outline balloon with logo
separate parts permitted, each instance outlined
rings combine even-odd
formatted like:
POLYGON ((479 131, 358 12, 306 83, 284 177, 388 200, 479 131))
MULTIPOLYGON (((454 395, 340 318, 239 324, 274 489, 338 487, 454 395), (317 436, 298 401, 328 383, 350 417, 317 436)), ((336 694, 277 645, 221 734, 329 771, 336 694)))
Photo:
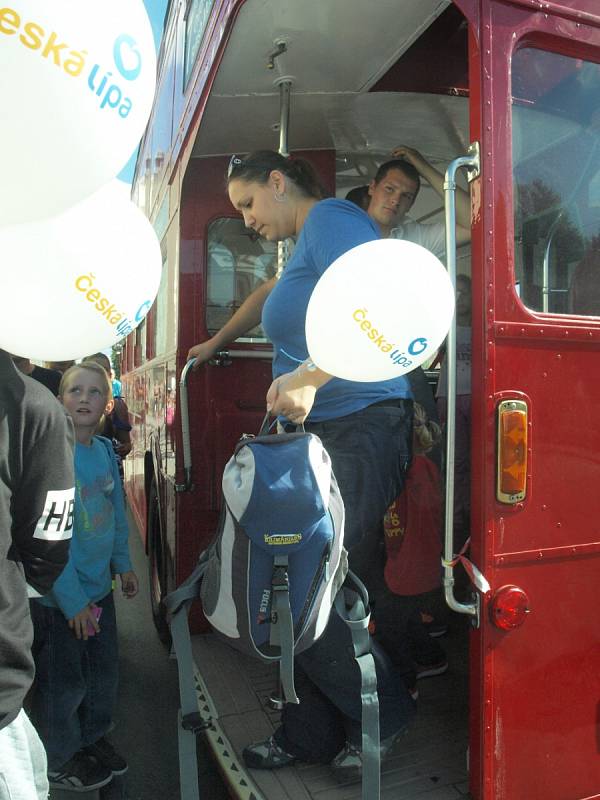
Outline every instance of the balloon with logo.
POLYGON ((2 154, 2 180, 0 186, 0 226, 37 219, 59 213, 89 195, 117 175, 139 143, 149 116, 155 88, 156 58, 152 29, 142 0, 53 0, 47 3, 36 0, 14 0, 0 9, 0 72, 2 76, 2 108, 0 120, 0 150, 2 154))
POLYGON ((328 268, 318 282, 309 301, 306 318, 306 336, 309 353, 315 364, 324 371, 337 377, 360 382, 387 380, 407 373, 433 356, 448 333, 454 312, 454 293, 448 273, 437 257, 423 247, 407 241, 384 239, 361 244, 342 255, 328 268))
POLYGON ((151 225, 142 212, 130 201, 124 184, 115 180, 59 216, 32 223, 3 227, 0 231, 0 348, 36 360, 60 360, 75 359, 108 348, 133 330, 145 316, 153 303, 160 283, 162 260, 159 242, 151 225))

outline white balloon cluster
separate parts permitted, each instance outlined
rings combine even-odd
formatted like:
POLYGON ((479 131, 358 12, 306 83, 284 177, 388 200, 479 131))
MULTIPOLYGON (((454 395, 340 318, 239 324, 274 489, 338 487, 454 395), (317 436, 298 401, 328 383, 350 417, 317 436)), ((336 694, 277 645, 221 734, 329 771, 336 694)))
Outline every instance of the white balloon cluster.
POLYGON ((51 361, 76 358, 110 346, 132 330, 144 318, 158 291, 161 267, 160 247, 151 225, 128 198, 122 183, 113 179, 127 161, 140 140, 150 112, 155 88, 156 60, 152 29, 142 0, 79 0, 57 0, 42 4, 35 0, 10 0, 0 11, 0 72, 3 76, 0 137, 3 165, 0 193, 0 347, 26 357, 51 361))

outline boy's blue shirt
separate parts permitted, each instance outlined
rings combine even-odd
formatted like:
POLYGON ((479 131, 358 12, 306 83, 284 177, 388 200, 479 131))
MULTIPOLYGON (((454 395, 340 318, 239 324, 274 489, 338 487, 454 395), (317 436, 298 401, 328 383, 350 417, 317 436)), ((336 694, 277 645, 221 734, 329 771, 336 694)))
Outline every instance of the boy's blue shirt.
POLYGON ((36 600, 46 605, 60 608, 67 619, 71 619, 87 605, 103 598, 112 590, 112 574, 123 573, 132 569, 128 546, 128 531, 123 496, 118 469, 110 441, 104 437, 94 436, 90 447, 77 443, 75 450, 75 499, 73 532, 68 563, 49 594, 36 600))
MULTIPOLYGON (((305 330, 306 311, 313 289, 327 268, 340 256, 357 245, 380 238, 378 228, 367 214, 350 201, 327 199, 317 203, 308 214, 291 258, 263 306, 262 324, 274 347, 273 377, 292 371, 308 357, 305 330)), ((317 391, 314 404, 308 419, 314 422, 348 415, 374 403, 387 399, 413 397, 407 377, 402 376, 387 381, 359 382, 333 378, 317 391)), ((352 353, 348 351, 347 358, 352 360, 352 353)), ((367 280, 368 270, 367 264, 365 274, 367 280)))

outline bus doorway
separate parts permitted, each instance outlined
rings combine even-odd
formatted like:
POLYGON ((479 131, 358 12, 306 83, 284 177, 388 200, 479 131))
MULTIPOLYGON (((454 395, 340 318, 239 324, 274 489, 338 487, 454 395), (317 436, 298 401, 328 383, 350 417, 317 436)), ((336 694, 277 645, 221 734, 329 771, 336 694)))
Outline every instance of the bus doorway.
MULTIPOLYGON (((258 333, 232 345, 189 377, 190 425, 186 429, 177 377, 183 373, 188 349, 229 314, 254 279, 270 275, 269 254, 249 239, 223 195, 223 176, 231 155, 277 145, 282 81, 291 83, 291 152, 318 154, 336 197, 370 180, 376 168, 402 143, 420 150, 441 170, 477 143, 480 175, 470 184, 472 247, 457 251, 457 272, 473 278, 470 559, 489 583, 489 590, 462 599, 475 613, 452 617, 447 645, 449 672, 420 685, 417 725, 384 765, 382 797, 440 800, 470 795, 476 800, 587 800, 599 796, 597 725, 598 623, 592 610, 598 607, 596 505, 598 383, 595 377, 600 318, 596 307, 597 181, 595 117, 600 22, 595 0, 537 3, 527 0, 425 0, 367 6, 358 0, 213 2, 188 1, 170 8, 154 116, 143 143, 134 193, 162 234, 166 272, 154 319, 127 347, 124 384, 136 417, 135 456, 126 468, 139 520, 151 519, 163 571, 155 600, 187 576, 200 549, 210 540, 218 513, 218 478, 234 439, 258 418, 269 375, 268 344, 258 333), (155 390, 151 415, 142 389, 164 374, 168 385, 155 390), (142 488, 159 500, 148 516, 142 488)), ((240 749, 272 732, 277 713, 267 703, 277 677, 225 650, 205 628, 194 640, 201 711, 210 722, 207 738, 235 797, 340 799, 360 796, 359 784, 337 786, 328 768, 299 766, 273 772, 245 771, 240 749)), ((445 221, 444 207, 425 182, 414 209, 418 222, 445 221)))

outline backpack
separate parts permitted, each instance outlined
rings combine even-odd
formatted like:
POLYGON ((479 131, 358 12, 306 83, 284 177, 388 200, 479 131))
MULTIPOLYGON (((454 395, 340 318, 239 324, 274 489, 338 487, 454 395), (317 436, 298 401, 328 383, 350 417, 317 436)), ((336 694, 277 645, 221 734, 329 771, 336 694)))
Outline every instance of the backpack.
MULTIPOLYGON (((370 653, 368 597, 364 586, 348 571, 346 551, 343 546, 344 506, 327 452, 317 436, 308 432, 264 434, 265 422, 258 436, 243 436, 223 472, 223 506, 217 533, 209 547, 201 554, 197 566, 185 582, 165 599, 178 666, 182 705, 179 740, 181 765, 195 759, 195 745, 185 739, 184 731, 194 734, 210 725, 200 715, 193 680, 193 662, 187 615, 192 600, 201 597, 204 613, 216 634, 236 649, 268 663, 280 662, 280 684, 286 702, 299 703, 294 687, 293 666, 294 655, 310 647, 323 634, 333 607, 351 628, 355 653, 363 676, 363 729, 372 745, 362 751, 373 755, 364 762, 363 780, 377 781, 377 795, 371 791, 370 798, 378 796, 379 764, 379 738, 375 671, 370 653), (343 585, 347 575, 352 578, 359 592, 343 585)), ((182 768, 181 781, 197 782, 197 776, 182 768)))
POLYGON ((264 662, 281 661, 282 686, 286 702, 298 702, 293 685, 293 655, 307 649, 321 636, 327 624, 332 603, 347 573, 347 558, 343 546, 344 508, 328 455, 317 436, 305 433, 260 436, 241 440, 225 468, 222 482, 224 508, 217 536, 206 555, 206 567, 200 591, 204 614, 217 634, 235 648, 264 662))

